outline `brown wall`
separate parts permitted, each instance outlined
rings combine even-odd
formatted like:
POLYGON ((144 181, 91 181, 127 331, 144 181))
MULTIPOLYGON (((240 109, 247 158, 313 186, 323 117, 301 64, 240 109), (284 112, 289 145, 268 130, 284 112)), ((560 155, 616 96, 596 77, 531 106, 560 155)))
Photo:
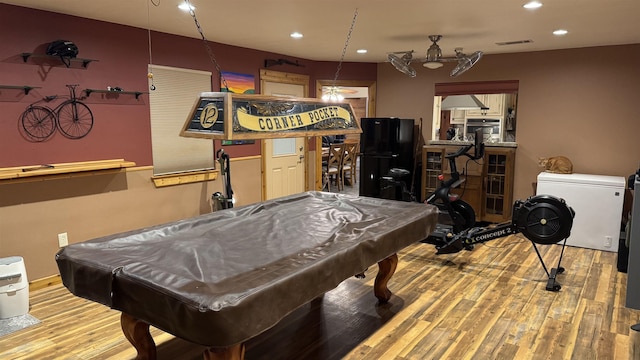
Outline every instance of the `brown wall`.
MULTIPOLYGON (((536 164, 537 157, 562 154, 572 158, 576 172, 627 176, 638 168, 640 144, 637 140, 636 98, 640 91, 640 45, 631 45, 504 55, 487 55, 470 71, 455 79, 446 76, 450 66, 435 71, 416 66, 418 77, 409 78, 398 72, 389 63, 375 64, 344 63, 340 79, 377 81, 377 116, 424 118, 423 134, 430 135, 434 84, 444 82, 519 80, 515 198, 524 198, 532 194, 531 185, 540 169, 536 164)), ((77 83, 83 88, 104 88, 108 85, 120 86, 127 90, 145 90, 148 58, 146 30, 0 4, 0 29, 4 43, 0 50, 0 84, 41 86, 26 96, 17 91, 0 89, 0 167, 115 158, 125 158, 141 166, 152 165, 151 155, 148 98, 144 94, 139 101, 123 100, 115 103, 90 100, 95 117, 95 128, 83 140, 68 140, 56 134, 52 140, 40 143, 27 142, 20 134, 18 124, 19 116, 28 104, 45 95, 65 93, 64 84, 77 83), (42 50, 42 45, 58 38, 71 39, 79 45, 81 57, 99 59, 86 68, 66 68, 44 63, 23 63, 19 53, 42 50)), ((16 255, 25 257, 28 275, 31 280, 57 274, 54 255, 57 250, 57 233, 68 232, 71 243, 118 232, 180 219, 210 211, 209 198, 213 192, 222 190, 221 180, 156 189, 150 181, 151 169, 144 167, 116 175, 103 175, 15 184, 0 184, 0 257, 16 255)), ((217 76, 200 40, 153 32, 154 64, 214 71, 212 88, 218 90, 217 76)), ((232 183, 239 205, 260 201, 261 182, 260 159, 251 156, 260 154, 258 141, 255 147, 229 146, 226 151, 232 156, 232 183)), ((281 55, 217 44, 212 44, 224 71, 254 74, 258 86, 259 72, 265 58, 277 58, 281 55)), ((315 96, 315 79, 333 79, 337 63, 317 62, 296 58, 306 67, 280 66, 269 69, 310 75, 311 97, 315 96)))
POLYGON ((532 185, 541 169, 537 164, 537 157, 564 155, 572 159, 576 173, 628 176, 637 170, 640 163, 640 124, 638 114, 638 96, 640 92, 640 44, 630 45, 496 55, 486 55, 470 70, 457 78, 448 77, 452 64, 437 70, 428 70, 417 64, 412 64, 419 74, 412 79, 394 69, 389 63, 379 64, 377 84, 378 88, 377 116, 424 118, 423 133, 427 140, 431 134, 434 87, 435 83, 510 80, 519 80, 516 138, 518 145, 516 158, 514 198, 523 199, 533 194, 532 185))
MULTIPOLYGON (((24 257, 29 279, 34 280, 57 274, 54 256, 58 249, 57 233, 67 232, 70 244, 97 237, 194 216, 211 211, 209 200, 213 192, 223 191, 222 177, 211 182, 156 188, 151 181, 152 161, 148 95, 142 95, 139 100, 124 96, 103 100, 94 93, 86 101, 95 115, 94 127, 86 137, 79 140, 70 140, 56 134, 48 141, 30 142, 21 133, 19 123, 20 115, 29 104, 47 95, 67 93, 64 84, 80 84, 80 88, 104 89, 108 86, 119 86, 128 91, 147 91, 147 66, 149 59, 146 30, 8 5, 0 3, 0 31, 3 41, 0 51, 0 85, 27 85, 40 87, 27 95, 17 90, 0 89, 0 168, 5 167, 121 158, 135 162, 140 167, 118 174, 97 174, 53 180, 41 180, 19 184, 0 181, 0 258, 17 255, 24 257), (23 61, 20 54, 24 52, 44 52, 46 44, 57 39, 73 40, 79 47, 79 57, 100 60, 90 63, 86 69, 79 66, 65 67, 58 62, 46 59, 23 61)), ((270 70, 310 75, 310 97, 315 97, 315 81, 334 78, 337 62, 317 62, 249 49, 210 43, 222 70, 254 75, 258 92, 260 70, 266 58, 287 58, 302 63, 305 67, 273 66, 270 70)), ((212 71, 212 90, 219 90, 219 77, 200 39, 188 38, 168 34, 152 32, 154 64, 208 71, 212 71)), ((261 201, 261 179, 260 140, 252 145, 225 146, 225 150, 231 157, 231 180, 238 206, 261 201)), ((347 80, 375 80, 377 64, 343 63, 340 78, 347 80)))
MULTIPOLYGON (((93 238, 164 223, 212 212, 210 198, 215 191, 223 191, 221 178, 208 182, 156 188, 151 180, 152 172, 151 167, 141 167, 116 174, 94 174, 54 180, 39 180, 24 183, 0 184, 0 258, 17 255, 24 257, 28 276, 30 280, 51 276, 58 272, 53 258, 58 249, 57 234, 67 232, 69 243, 82 242, 93 238)), ((232 175, 244 181, 232 181, 237 206, 259 202, 261 197, 260 157, 231 161, 232 175)))
MULTIPOLYGON (((0 51, 0 85, 26 85, 38 87, 27 95, 17 90, 0 89, 0 155, 0 167, 21 166, 25 165, 124 158, 139 165, 152 165, 148 95, 142 95, 139 100, 122 94, 118 99, 100 100, 99 94, 93 94, 86 100, 94 115, 94 127, 86 137, 72 141, 56 133, 51 139, 40 143, 27 141, 19 125, 20 116, 28 105, 48 95, 67 94, 66 84, 79 84, 79 88, 105 89, 109 86, 118 86, 128 91, 148 91, 147 78, 149 58, 147 30, 59 14, 0 4, 0 32, 4 41, 0 51), (67 68, 56 60, 31 58, 25 64, 20 54, 25 52, 44 53, 48 43, 57 39, 72 40, 79 48, 78 57, 99 60, 89 63, 85 69, 77 64, 67 68)), ((201 39, 189 38, 163 33, 152 32, 153 64, 213 72, 212 90, 220 90, 219 75, 209 57, 201 39)), ((256 89, 259 93, 259 74, 265 59, 283 58, 284 55, 214 43, 209 43, 222 70, 254 75, 256 89)), ((299 61, 304 67, 285 65, 269 67, 270 70, 310 75, 310 97, 315 97, 315 81, 321 79, 333 79, 337 62, 317 62, 284 56, 293 61, 299 61)), ((343 63, 340 78, 346 80, 375 80, 377 64, 343 63)), ((254 145, 230 146, 227 151, 232 157, 256 155, 260 154, 259 141, 254 145)))

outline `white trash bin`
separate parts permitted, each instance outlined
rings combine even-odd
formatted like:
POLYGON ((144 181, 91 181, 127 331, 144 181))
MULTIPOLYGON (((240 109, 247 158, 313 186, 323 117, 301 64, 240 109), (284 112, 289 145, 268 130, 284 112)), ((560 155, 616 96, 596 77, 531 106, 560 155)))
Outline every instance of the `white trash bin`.
POLYGON ((13 257, 0 258, 0 319, 8 318, 27 314, 29 309, 29 290, 27 276, 23 258, 19 256, 11 256, 13 257))

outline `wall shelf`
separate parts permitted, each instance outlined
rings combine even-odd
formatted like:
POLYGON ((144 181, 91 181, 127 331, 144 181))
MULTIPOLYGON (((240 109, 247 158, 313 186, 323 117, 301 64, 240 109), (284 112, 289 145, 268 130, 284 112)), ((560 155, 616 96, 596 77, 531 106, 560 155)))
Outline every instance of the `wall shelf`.
POLYGON ((111 94, 118 95, 123 94, 134 95, 137 100, 141 94, 148 94, 148 92, 132 91, 116 91, 112 90, 90 89, 84 89, 83 91, 85 92, 87 97, 89 97, 93 92, 98 93, 111 94))
POLYGON ((24 86, 4 85, 0 85, 0 89, 15 89, 24 91, 25 95, 28 95, 31 90, 34 89, 39 88, 41 87, 36 87, 24 85, 24 86))
POLYGON ((152 179, 156 187, 161 187, 185 184, 199 182, 209 181, 216 180, 218 176, 219 170, 210 169, 208 170, 204 170, 180 173, 153 176, 152 179))
MULTIPOLYGON (((22 57, 24 62, 26 63, 29 58, 37 58, 54 59, 61 63, 61 65, 65 63, 57 56, 48 55, 44 54, 24 53, 21 53, 21 57, 22 57)), ((94 59, 76 58, 72 58, 68 60, 72 63, 76 63, 78 62, 82 63, 82 67, 87 68, 88 64, 92 62, 99 61, 94 59)))
POLYGON ((112 159, 110 160, 105 160, 81 162, 52 164, 4 168, 0 168, 0 184, 40 180, 75 177, 73 176, 92 174, 99 172, 114 171, 121 171, 126 168, 136 166, 134 162, 127 161, 123 159, 112 159))

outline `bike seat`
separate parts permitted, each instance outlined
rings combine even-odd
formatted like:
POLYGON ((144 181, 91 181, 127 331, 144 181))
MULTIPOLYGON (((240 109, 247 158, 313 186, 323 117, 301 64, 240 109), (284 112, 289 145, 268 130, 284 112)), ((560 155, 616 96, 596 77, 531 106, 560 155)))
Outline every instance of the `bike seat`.
POLYGON ((400 178, 406 176, 410 174, 410 171, 400 168, 392 168, 391 170, 390 168, 388 175, 389 175, 394 178, 400 178))

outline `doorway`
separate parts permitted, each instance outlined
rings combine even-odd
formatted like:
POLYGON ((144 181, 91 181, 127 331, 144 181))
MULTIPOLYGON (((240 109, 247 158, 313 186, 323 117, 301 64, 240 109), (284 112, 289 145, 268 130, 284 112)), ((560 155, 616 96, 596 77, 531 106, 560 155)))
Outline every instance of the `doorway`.
MULTIPOLYGON (((342 89, 347 90, 342 94, 345 97, 344 102, 349 102, 353 108, 358 125, 362 117, 376 117, 376 82, 367 80, 316 80, 316 97, 321 98, 323 93, 323 89, 334 86, 340 87, 342 89)), ((315 175, 316 190, 322 189, 322 157, 317 155, 316 160, 315 175)), ((321 154, 321 150, 322 142, 321 137, 316 137, 316 154, 321 154)), ((360 139, 360 134, 351 134, 346 137, 359 141, 360 139)))

